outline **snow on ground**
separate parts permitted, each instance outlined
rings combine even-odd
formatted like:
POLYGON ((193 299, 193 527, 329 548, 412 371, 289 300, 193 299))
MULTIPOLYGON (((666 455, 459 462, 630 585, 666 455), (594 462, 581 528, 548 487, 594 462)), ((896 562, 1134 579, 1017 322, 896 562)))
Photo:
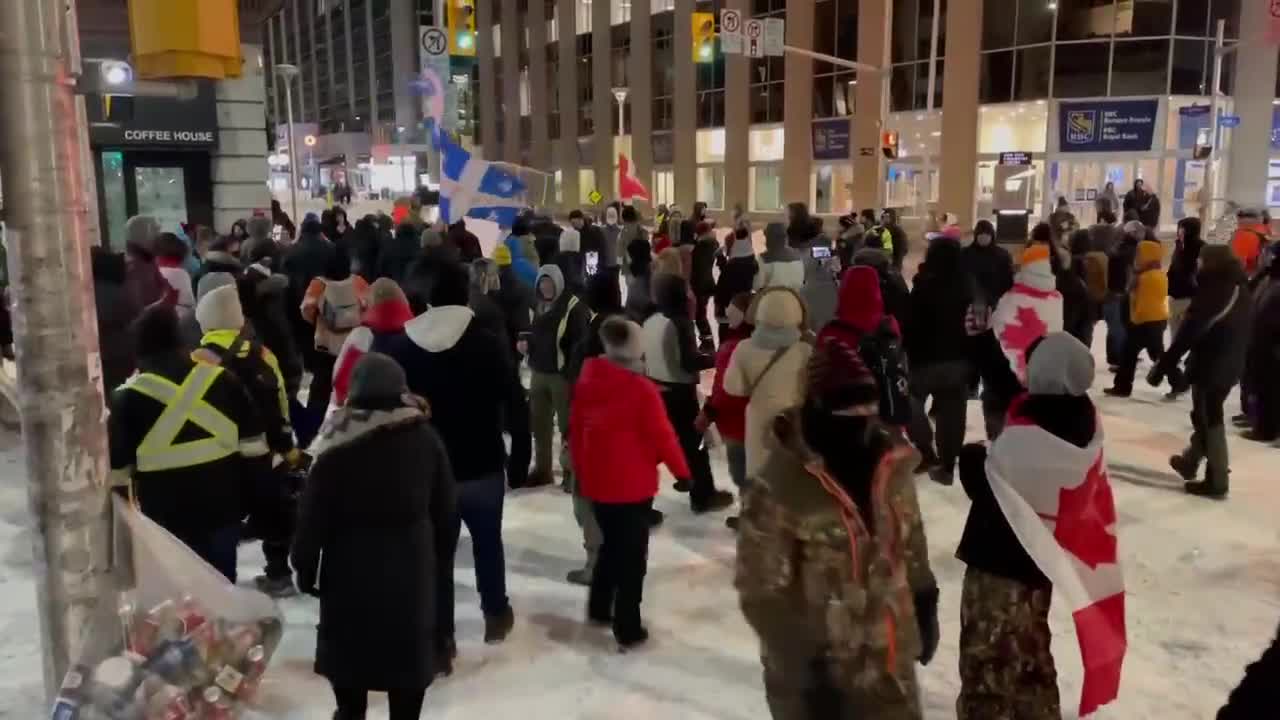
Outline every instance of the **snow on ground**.
MULTIPOLYGON (((517 615, 516 631, 504 646, 485 646, 466 537, 457 564, 460 661, 455 676, 437 683, 428 694, 426 716, 443 719, 504 718, 604 720, 758 720, 767 716, 755 639, 741 618, 732 586, 733 537, 718 517, 693 518, 684 499, 666 484, 658 503, 669 519, 653 538, 644 612, 654 639, 645 650, 619 655, 607 631, 583 626, 585 590, 564 583, 563 574, 581 564, 582 552, 568 497, 555 488, 510 495, 505 523, 509 590, 517 615)), ((1131 400, 1101 399, 1128 586, 1129 649, 1120 700, 1095 717, 1114 719, 1202 720, 1210 717, 1272 635, 1280 618, 1280 559, 1275 518, 1280 517, 1280 488, 1275 487, 1278 450, 1234 439, 1231 499, 1218 503, 1186 496, 1164 461, 1183 444, 1188 428, 1189 399, 1173 405, 1161 403, 1156 392, 1143 386, 1131 400)), ((40 669, 21 448, 11 436, 0 439, 0 718, 41 718, 40 669)), ((961 487, 941 488, 921 478, 921 493, 933 566, 941 586, 942 644, 932 664, 920 671, 928 720, 952 719, 958 686, 957 652, 962 565, 953 558, 968 506, 961 487)), ((310 720, 329 719, 333 706, 326 682, 310 673, 318 606, 312 598, 284 602, 288 628, 253 717, 310 720)), ((1053 639, 1066 718, 1074 718, 1080 683, 1078 652, 1068 614, 1055 607, 1053 639)), ((242 548, 241 575, 250 578, 262 564, 257 547, 242 548)), ((981 435, 980 412, 972 402, 968 437, 981 435)), ((375 695, 370 717, 386 718, 385 698, 375 695)), ((721 484, 729 484, 722 456, 715 467, 721 484)), ((1095 391, 1109 379, 1102 370, 1095 391)))

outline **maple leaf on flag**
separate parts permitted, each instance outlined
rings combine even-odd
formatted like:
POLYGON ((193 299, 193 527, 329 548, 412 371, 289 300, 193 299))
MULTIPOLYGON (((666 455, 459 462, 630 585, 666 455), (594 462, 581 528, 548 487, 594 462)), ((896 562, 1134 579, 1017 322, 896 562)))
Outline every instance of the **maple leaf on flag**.
POLYGON ((1000 333, 1000 341, 1003 346, 1017 352, 1019 365, 1018 370, 1020 374, 1025 373, 1026 367, 1026 351, 1033 342, 1045 336, 1048 332, 1048 327, 1033 307, 1021 306, 1016 308, 1015 321, 1006 324, 1000 333))
POLYGON ((1111 489, 1103 463, 1103 457, 1100 453, 1097 460, 1090 468, 1082 484, 1073 488, 1063 487, 1059 493, 1059 506, 1053 535, 1061 546, 1092 569, 1096 569, 1098 565, 1116 563, 1118 556, 1117 537, 1109 530, 1116 522, 1114 502, 1111 489))

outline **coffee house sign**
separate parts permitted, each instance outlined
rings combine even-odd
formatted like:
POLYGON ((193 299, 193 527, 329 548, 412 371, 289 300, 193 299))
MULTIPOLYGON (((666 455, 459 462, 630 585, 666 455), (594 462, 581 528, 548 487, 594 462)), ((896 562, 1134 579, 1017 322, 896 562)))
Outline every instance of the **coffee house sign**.
POLYGON ((214 131, 200 130, 161 130, 127 129, 123 133, 124 142, 135 143, 188 144, 213 144, 217 141, 214 131))

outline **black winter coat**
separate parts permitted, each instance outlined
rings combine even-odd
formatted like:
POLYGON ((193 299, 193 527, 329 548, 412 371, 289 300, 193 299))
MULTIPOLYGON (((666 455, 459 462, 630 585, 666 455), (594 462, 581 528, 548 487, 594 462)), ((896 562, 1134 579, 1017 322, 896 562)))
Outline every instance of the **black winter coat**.
POLYGON ((499 269, 500 289, 489 296, 499 305, 504 317, 504 326, 514 355, 515 345, 521 334, 530 331, 532 312, 535 301, 533 292, 515 273, 509 265, 499 269))
POLYGON ((314 670, 339 687, 381 690, 427 688, 435 677, 438 620, 437 583, 452 582, 451 534, 455 507, 455 483, 444 446, 425 415, 418 409, 364 410, 346 406, 326 424, 313 449, 318 451, 301 500, 291 560, 302 589, 318 588, 320 610, 314 670))
POLYGON ((994 243, 984 247, 975 242, 964 248, 962 256, 963 267, 972 284, 975 301, 985 303, 987 307, 994 308, 1002 296, 1012 288, 1014 281, 1014 270, 1012 258, 1008 251, 994 243))
POLYGON ((268 275, 254 265, 245 270, 241 286, 241 297, 244 313, 254 331, 255 337, 275 355, 290 398, 295 395, 301 384, 303 365, 296 341, 290 331, 289 319, 289 283, 286 277, 278 274, 268 275))
POLYGON ((1129 287, 1129 282, 1133 272, 1133 266, 1137 250, 1138 242, 1135 238, 1125 235, 1109 254, 1108 263, 1108 292, 1115 294, 1124 295, 1128 293, 1129 287))
POLYGON ((302 317, 300 309, 307 289, 313 279, 323 276, 333 264, 337 255, 337 248, 320 234, 305 234, 287 251, 280 267, 280 272, 289 279, 289 291, 287 297, 287 308, 289 325, 297 348, 313 348, 315 328, 302 317))
POLYGON ((692 257, 690 279, 690 287, 697 297, 709 297, 715 292, 716 284, 714 273, 717 255, 720 251, 720 245, 714 236, 707 235, 696 242, 692 251, 692 257))
POLYGON ((407 268, 400 277, 395 278, 404 291, 414 313, 422 314, 431 303, 431 299, 440 269, 446 265, 459 262, 459 252, 452 244, 445 244, 423 249, 409 262, 407 268))
POLYGON ((1161 375, 1166 375, 1181 359, 1183 355, 1187 355, 1187 377, 1193 384, 1227 390, 1240 381, 1246 364, 1249 334, 1253 317, 1253 302, 1238 264, 1224 268, 1205 267, 1197 276, 1198 289, 1190 304, 1177 334, 1156 367, 1161 375))
MULTIPOLYGON (((723 266, 715 286, 714 297, 715 316, 720 319, 725 319, 727 309, 733 298, 740 293, 751 294, 754 284, 754 279, 759 270, 759 266, 755 256, 751 256, 730 258, 723 266)), ((740 240, 737 242, 749 242, 749 240, 740 240)))
POLYGON ((904 331, 904 345, 913 368, 966 359, 968 344, 965 322, 966 314, 972 301, 972 294, 965 279, 956 273, 937 273, 923 268, 916 277, 910 295, 910 308, 904 331))
POLYGON ((131 325, 143 309, 129 291, 126 285, 126 262, 123 254, 114 254, 104 248, 93 247, 91 257, 104 392, 109 394, 129 378, 135 369, 134 338, 131 325))
POLYGON ((1276 636, 1257 661, 1249 665, 1240 684, 1231 692, 1227 703, 1216 716, 1217 720, 1251 720, 1272 716, 1280 703, 1280 683, 1275 682, 1280 675, 1280 628, 1276 636))
POLYGON ((1169 297, 1176 299, 1189 299, 1195 295, 1196 283, 1197 263, 1204 241, 1198 237, 1187 237, 1174 251, 1169 268, 1167 272, 1169 297))
POLYGON ((985 468, 988 453, 986 445, 976 443, 964 446, 959 458, 959 472, 961 483, 972 504, 970 508, 956 553, 957 559, 969 566, 1001 577, 1018 581, 1032 587, 1049 587, 1050 582, 1027 553, 1009 524, 993 493, 985 468))
POLYGON ((1084 343, 1090 336, 1089 331, 1097 321, 1097 313, 1093 305, 1089 300, 1087 287, 1083 279, 1071 269, 1056 274, 1056 288, 1062 296, 1063 306, 1063 330, 1084 343))

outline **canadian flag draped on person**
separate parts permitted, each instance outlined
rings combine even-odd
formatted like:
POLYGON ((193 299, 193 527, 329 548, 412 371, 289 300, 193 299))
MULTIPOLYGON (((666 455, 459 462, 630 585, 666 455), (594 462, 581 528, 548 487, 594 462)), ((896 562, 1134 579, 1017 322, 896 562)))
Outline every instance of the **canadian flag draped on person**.
POLYGON ((631 171, 630 162, 626 155, 619 153, 618 186, 619 198, 623 201, 643 200, 647 202, 652 202, 649 192, 645 186, 631 171))
MULTIPOLYGON (((1070 606, 1082 655, 1084 676, 1079 715, 1088 715, 1118 696, 1122 665, 1127 646, 1125 624, 1125 587, 1118 553, 1117 518, 1103 446, 1104 436, 1099 422, 1088 445, 1075 445, 1035 423, 1021 410, 1028 397, 1024 395, 1011 406, 1006 427, 990 448, 985 469, 994 496, 1016 537, 1043 574, 1051 581, 1054 594, 1070 606)), ((1034 350, 1036 369, 1047 363, 1058 365, 1072 361, 1072 349, 1063 345, 1079 343, 1063 333, 1056 333, 1034 350)), ((1087 380, 1093 373, 1091 357, 1086 371, 1076 373, 1087 380)), ((1030 393, 1038 392, 1034 382, 1030 393)))
POLYGON ((1056 280, 1050 264, 1050 246, 1042 244, 1033 244, 1023 253, 1021 265, 1012 289, 1002 296, 991 318, 991 326, 1002 350, 1020 381, 1026 382, 1026 352, 1032 343, 1048 334, 1063 330, 1063 315, 1062 296, 1056 289, 1056 280))

